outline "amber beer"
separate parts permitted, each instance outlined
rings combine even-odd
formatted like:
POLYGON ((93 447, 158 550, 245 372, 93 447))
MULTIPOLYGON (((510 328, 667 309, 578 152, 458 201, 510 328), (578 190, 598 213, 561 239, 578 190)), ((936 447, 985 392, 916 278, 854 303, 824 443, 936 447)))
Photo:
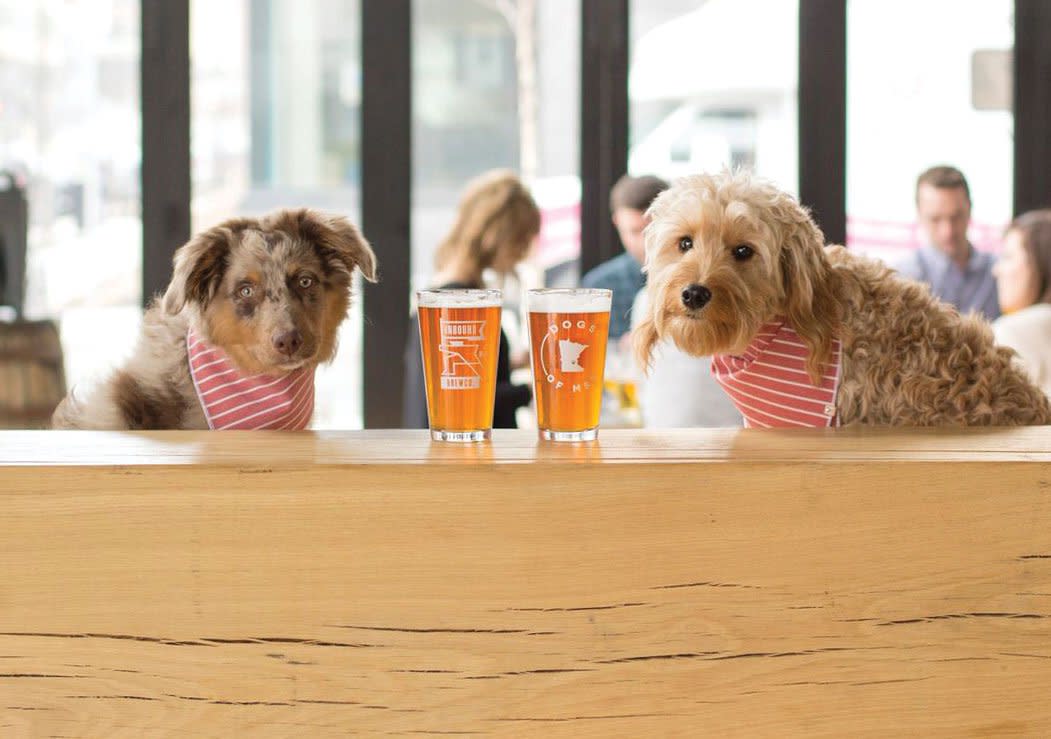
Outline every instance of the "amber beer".
POLYGON ((546 289, 529 291, 527 295, 528 304, 531 350, 538 427, 542 439, 557 441, 589 441, 597 437, 603 389, 603 379, 612 291, 593 289, 546 289))
POLYGON ((418 315, 430 430, 433 440, 469 442, 489 439, 491 435, 500 334, 501 290, 425 290, 418 292, 418 315))

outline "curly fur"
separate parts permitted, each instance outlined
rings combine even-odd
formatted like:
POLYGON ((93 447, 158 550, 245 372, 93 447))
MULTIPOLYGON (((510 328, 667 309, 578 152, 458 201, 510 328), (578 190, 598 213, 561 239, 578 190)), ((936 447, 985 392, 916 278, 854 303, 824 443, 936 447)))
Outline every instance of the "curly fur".
POLYGON ((815 382, 837 336, 844 347, 836 412, 841 424, 914 425, 1026 425, 1051 423, 1049 400, 1013 361, 1014 351, 995 346, 990 326, 975 315, 961 317, 955 309, 933 297, 926 286, 901 277, 878 262, 849 253, 841 246, 824 247, 824 237, 808 213, 794 198, 748 173, 724 173, 683 178, 657 198, 650 210, 651 223, 646 232, 649 311, 636 332, 636 351, 645 366, 656 341, 669 337, 684 351, 699 356, 742 353, 764 322, 784 315, 809 349, 808 369, 815 382), (713 296, 702 309, 689 309, 682 303, 682 290, 693 283, 706 286, 713 296), (748 259, 735 259, 734 248, 748 244, 755 253, 748 259), (693 247, 683 252, 678 245, 684 236, 692 239, 693 247))
POLYGON ((52 428, 111 429, 208 429, 190 374, 186 343, 188 328, 223 350, 242 372, 276 374, 329 361, 335 355, 337 330, 347 314, 354 268, 360 269, 367 280, 376 281, 375 255, 356 227, 344 218, 301 209, 276 212, 259 219, 235 218, 197 235, 175 253, 173 277, 164 295, 146 311, 137 345, 128 361, 83 398, 73 391, 57 407, 52 418, 52 428), (273 336, 294 329, 301 338, 301 346, 290 356, 276 351, 273 336), (254 286, 251 299, 243 299, 238 292, 246 283, 254 286), (309 288, 296 288, 300 276, 310 276, 314 281, 309 288))

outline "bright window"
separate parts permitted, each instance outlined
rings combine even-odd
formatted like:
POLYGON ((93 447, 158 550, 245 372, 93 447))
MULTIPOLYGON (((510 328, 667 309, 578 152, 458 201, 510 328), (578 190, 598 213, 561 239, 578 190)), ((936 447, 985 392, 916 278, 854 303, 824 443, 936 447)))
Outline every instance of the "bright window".
POLYGON ((67 2, 0 0, 0 170, 8 170, 28 194, 29 217, 25 312, 27 317, 59 320, 68 386, 88 384, 131 351, 141 317, 141 271, 139 49, 139 0, 71 0, 67 2))
MULTIPOLYGON (((360 6, 358 0, 271 0, 267 2, 194 0, 191 9, 193 228, 195 232, 237 215, 258 216, 277 208, 306 206, 344 215, 360 225, 360 125, 361 79, 360 6)), ((332 364, 318 369, 313 428, 362 428, 362 304, 358 297, 341 329, 338 354, 332 364)))
POLYGON ((1013 164, 1010 55, 1013 45, 1012 0, 988 0, 963 4, 953 0, 853 0, 848 4, 847 151, 848 246, 893 262, 922 244, 915 217, 915 181, 923 169, 946 163, 960 169, 968 179, 973 203, 970 239, 977 249, 997 251, 1003 227, 1011 219, 1013 164))
POLYGON ((752 169, 790 192, 797 192, 797 94, 798 2, 794 0, 683 0, 655 3, 639 0, 631 4, 631 51, 629 75, 630 128, 629 172, 636 175, 653 174, 669 179, 691 174, 743 167, 752 169))

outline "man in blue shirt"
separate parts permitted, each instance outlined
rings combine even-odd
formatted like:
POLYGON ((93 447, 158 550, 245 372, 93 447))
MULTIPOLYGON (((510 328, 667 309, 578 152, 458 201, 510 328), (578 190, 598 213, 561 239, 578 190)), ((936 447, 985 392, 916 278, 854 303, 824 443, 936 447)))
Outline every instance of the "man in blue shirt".
POLYGON ((918 221, 929 242, 908 257, 897 269, 902 275, 927 283, 936 297, 955 306, 963 314, 975 311, 991 321, 1000 315, 996 283, 991 271, 995 260, 991 254, 976 251, 967 239, 967 229, 970 222, 971 204, 969 189, 966 179, 958 169, 947 166, 937 166, 923 172, 917 180, 916 197, 918 221))
POLYGON ((625 252, 595 267, 582 277, 581 286, 587 288, 604 288, 613 290, 609 329, 609 338, 611 342, 627 334, 630 329, 630 310, 637 293, 645 284, 645 276, 642 271, 645 255, 643 232, 649 221, 644 214, 659 193, 668 187, 668 183, 655 176, 634 177, 624 174, 611 189, 610 202, 612 218, 625 252))

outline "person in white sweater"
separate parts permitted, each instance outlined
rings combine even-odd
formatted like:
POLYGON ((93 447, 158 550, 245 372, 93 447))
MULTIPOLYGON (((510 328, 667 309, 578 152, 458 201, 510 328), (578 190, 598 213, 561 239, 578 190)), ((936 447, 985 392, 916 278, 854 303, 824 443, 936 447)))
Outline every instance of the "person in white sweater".
POLYGON ((1005 234, 1002 256, 994 268, 1000 303, 1003 315, 992 324, 997 343, 1015 350, 1022 366, 1045 393, 1051 395, 1051 209, 1029 211, 1017 217, 1009 226, 1005 234))

